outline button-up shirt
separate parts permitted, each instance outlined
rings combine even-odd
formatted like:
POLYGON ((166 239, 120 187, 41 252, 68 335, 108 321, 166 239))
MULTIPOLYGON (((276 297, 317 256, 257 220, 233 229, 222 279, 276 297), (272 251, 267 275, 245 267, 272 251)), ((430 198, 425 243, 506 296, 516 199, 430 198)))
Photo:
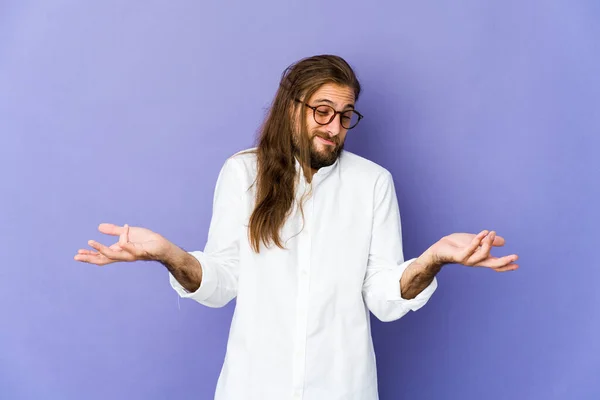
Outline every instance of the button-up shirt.
POLYGON ((378 400, 375 352, 372 342, 369 311, 382 321, 396 321, 409 311, 421 308, 437 288, 436 279, 414 299, 403 299, 400 289, 400 279, 403 272, 414 259, 404 261, 401 233, 401 221, 393 180, 389 171, 373 162, 344 150, 336 162, 328 167, 320 168, 308 184, 296 159, 296 200, 281 231, 283 249, 273 245, 267 248, 262 244, 260 253, 253 252, 248 239, 248 223, 255 204, 256 153, 240 152, 229 158, 221 169, 214 194, 212 217, 205 251, 190 251, 201 263, 203 273, 200 288, 190 293, 170 274, 170 283, 182 298, 190 298, 208 307, 222 307, 236 297, 236 302, 224 362, 216 387, 216 400, 378 400), (303 215, 298 205, 303 200, 303 215))

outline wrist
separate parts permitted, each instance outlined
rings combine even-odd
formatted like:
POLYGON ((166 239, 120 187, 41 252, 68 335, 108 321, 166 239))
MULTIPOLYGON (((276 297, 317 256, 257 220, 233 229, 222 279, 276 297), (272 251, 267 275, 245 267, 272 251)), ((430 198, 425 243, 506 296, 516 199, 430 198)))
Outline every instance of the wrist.
POLYGON ((417 260, 423 267, 426 271, 436 272, 440 270, 446 263, 435 251, 434 246, 432 246, 424 252, 417 260))
POLYGON ((171 264, 175 261, 178 256, 178 252, 179 248, 165 238, 161 236, 160 241, 159 249, 155 256, 155 260, 162 263, 171 264))

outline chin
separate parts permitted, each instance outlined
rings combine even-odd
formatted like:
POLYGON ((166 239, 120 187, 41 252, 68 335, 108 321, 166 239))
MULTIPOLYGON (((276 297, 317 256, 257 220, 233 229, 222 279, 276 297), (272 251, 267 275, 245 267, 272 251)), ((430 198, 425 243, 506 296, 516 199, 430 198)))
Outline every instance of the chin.
POLYGON ((310 155, 311 159, 311 167, 318 170, 320 168, 329 166, 333 164, 337 160, 343 149, 343 144, 335 147, 329 146, 325 146, 325 148, 321 148, 317 144, 316 146, 312 146, 310 155))

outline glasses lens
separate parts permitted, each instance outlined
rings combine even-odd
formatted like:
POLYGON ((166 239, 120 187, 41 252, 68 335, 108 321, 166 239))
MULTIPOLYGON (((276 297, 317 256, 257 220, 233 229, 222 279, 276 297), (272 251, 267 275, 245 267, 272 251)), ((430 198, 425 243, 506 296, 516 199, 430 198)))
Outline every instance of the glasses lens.
MULTIPOLYGON (((332 121, 335 111, 332 107, 325 105, 321 105, 316 108, 314 112, 314 117, 316 122, 322 125, 327 125, 332 121)), ((359 121, 359 115, 352 110, 348 110, 340 115, 341 124, 345 129, 349 129, 354 127, 359 121)))
POLYGON ((347 129, 352 128, 358 123, 359 119, 359 118, 358 114, 353 111, 348 111, 342 114, 341 115, 341 124, 343 127, 347 129))
POLYGON ((335 111, 333 108, 325 105, 321 105, 316 108, 314 114, 315 119, 317 123, 324 125, 329 123, 335 111))

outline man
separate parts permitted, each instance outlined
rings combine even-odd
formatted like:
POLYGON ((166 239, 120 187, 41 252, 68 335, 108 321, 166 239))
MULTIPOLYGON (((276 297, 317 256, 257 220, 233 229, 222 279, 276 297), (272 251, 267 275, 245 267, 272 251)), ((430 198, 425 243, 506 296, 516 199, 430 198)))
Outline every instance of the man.
POLYGON ((204 251, 186 252, 160 235, 144 228, 101 224, 100 232, 120 237, 110 248, 90 240, 91 250, 79 250, 76 260, 101 265, 119 261, 157 260, 168 268, 171 285, 181 297, 193 299, 209 307, 221 307, 237 296, 225 360, 217 385, 215 398, 228 400, 335 399, 373 400, 378 398, 375 357, 371 337, 369 311, 382 321, 393 321, 425 304, 437 287, 435 276, 445 264, 457 263, 469 266, 484 266, 501 272, 517 269, 516 254, 498 258, 490 256, 490 247, 504 245, 503 238, 485 230, 478 234, 456 233, 442 238, 417 258, 404 261, 400 217, 392 176, 387 170, 370 161, 343 150, 346 135, 363 117, 354 107, 360 92, 360 85, 351 67, 341 57, 326 55, 303 59, 286 69, 268 116, 261 130, 257 147, 234 155, 225 162, 217 180, 208 240, 204 251))

